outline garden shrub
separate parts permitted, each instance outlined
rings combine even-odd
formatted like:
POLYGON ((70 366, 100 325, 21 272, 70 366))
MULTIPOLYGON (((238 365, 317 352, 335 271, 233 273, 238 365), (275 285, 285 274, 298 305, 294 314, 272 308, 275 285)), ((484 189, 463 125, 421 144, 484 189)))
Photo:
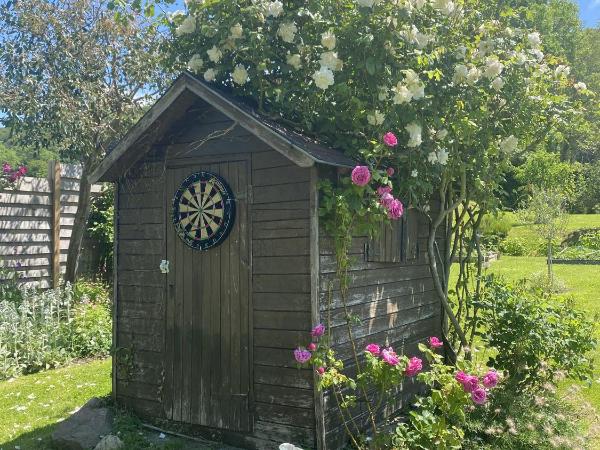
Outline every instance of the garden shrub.
POLYGON ((555 276, 549 277, 547 271, 539 271, 532 274, 527 280, 526 284, 530 291, 544 295, 545 294, 559 294, 567 292, 568 288, 565 281, 555 276))
POLYGON ((58 288, 45 290, 23 287, 18 288, 19 296, 16 301, 14 296, 0 297, 0 379, 60 366, 76 358, 108 355, 111 344, 111 327, 110 305, 107 301, 108 295, 99 291, 99 285, 91 286, 77 285, 73 287, 68 283, 58 288), (87 296, 93 294, 94 302, 87 296))
POLYGON ((525 239, 521 238, 507 238, 500 242, 499 249, 501 253, 510 256, 524 256, 527 252, 527 243, 525 239))
POLYGON ((487 249, 492 250, 497 250, 499 245, 507 236, 513 225, 514 221, 511 214, 507 213, 500 213, 496 215, 491 215, 489 214, 484 216, 480 225, 481 237, 482 242, 487 249))
POLYGON ((508 374, 511 383, 515 385, 515 389, 538 386, 550 381, 556 372, 564 371, 565 375, 573 379, 590 381, 593 374, 593 361, 590 354, 595 348, 595 322, 584 312, 575 309, 571 299, 535 295, 521 287, 513 287, 491 276, 486 278, 483 296, 475 303, 480 312, 478 325, 482 331, 480 335, 484 342, 497 350, 497 354, 490 358, 490 364, 508 374))

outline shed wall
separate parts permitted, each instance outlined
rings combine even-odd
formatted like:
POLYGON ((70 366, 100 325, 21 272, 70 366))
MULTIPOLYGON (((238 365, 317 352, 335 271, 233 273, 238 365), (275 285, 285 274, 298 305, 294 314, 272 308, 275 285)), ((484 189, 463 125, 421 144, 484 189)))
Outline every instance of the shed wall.
POLYGON ((220 113, 204 104, 196 103, 180 123, 141 161, 135 165, 119 183, 117 228, 118 238, 116 270, 118 274, 116 285, 116 347, 121 349, 122 358, 116 357, 115 388, 117 400, 148 417, 163 418, 162 396, 164 379, 166 277, 157 269, 161 259, 166 259, 165 229, 171 226, 164 191, 166 165, 185 163, 197 165, 209 160, 220 161, 250 155, 251 167, 250 211, 251 231, 253 367, 252 406, 254 429, 250 435, 231 437, 248 447, 272 448, 282 442, 293 442, 306 448, 314 447, 314 407, 312 370, 297 371, 291 351, 306 338, 310 326, 309 191, 310 170, 298 167, 220 113))
MULTIPOLYGON (((350 283, 347 302, 348 314, 361 317, 360 322, 352 325, 356 347, 360 353, 370 343, 391 346, 399 353, 410 355, 418 354, 417 344, 434 335, 440 336, 442 329, 442 309, 434 288, 427 257, 428 222, 424 216, 419 214, 416 258, 400 263, 368 262, 368 252, 369 238, 361 236, 354 237, 350 254, 353 260, 349 274, 350 283)), ((356 368, 346 324, 347 315, 340 292, 336 274, 336 263, 332 241, 321 229, 319 301, 322 320, 326 323, 330 317, 333 346, 349 374, 355 374, 356 368)), ((329 393, 325 393, 325 426, 327 449, 342 448, 347 439, 337 411, 335 399, 329 393)), ((390 415, 404 407, 407 399, 420 390, 421 386, 409 379, 393 400, 385 402, 385 406, 378 412, 378 417, 390 415)), ((365 425, 367 418, 363 404, 353 411, 357 422, 365 425)))

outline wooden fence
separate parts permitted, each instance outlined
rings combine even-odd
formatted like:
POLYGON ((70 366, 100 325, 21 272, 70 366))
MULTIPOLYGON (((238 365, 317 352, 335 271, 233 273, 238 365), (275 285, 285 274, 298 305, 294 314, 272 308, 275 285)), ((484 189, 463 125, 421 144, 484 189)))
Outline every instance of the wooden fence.
MULTIPOLYGON (((44 288, 56 286, 66 267, 66 257, 78 202, 79 186, 81 167, 74 165, 64 165, 51 161, 48 172, 48 178, 22 177, 14 189, 0 191, 0 266, 14 268, 18 271, 21 282, 44 288)), ((101 191, 101 185, 94 185, 91 192, 96 193, 101 191)))

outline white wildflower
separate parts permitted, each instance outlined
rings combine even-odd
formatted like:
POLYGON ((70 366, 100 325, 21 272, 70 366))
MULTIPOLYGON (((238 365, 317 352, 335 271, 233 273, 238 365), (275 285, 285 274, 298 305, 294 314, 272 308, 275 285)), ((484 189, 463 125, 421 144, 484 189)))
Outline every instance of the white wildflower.
POLYGON ((322 67, 326 67, 334 71, 340 71, 343 67, 343 61, 338 58, 337 52, 328 51, 330 52, 325 52, 321 54, 320 63, 322 67))
POLYGON ((495 58, 486 58, 486 66, 484 72, 484 76, 489 79, 492 79, 499 76, 502 72, 505 66, 495 58))
POLYGON ((204 78, 207 82, 211 82, 215 80, 217 73, 214 68, 210 68, 204 72, 204 78))
POLYGON ((301 66, 302 65, 301 60, 301 56, 298 54, 288 54, 287 57, 286 61, 288 65, 292 66, 294 69, 298 70, 301 66))
POLYGON ((494 79, 491 85, 494 90, 498 92, 503 88, 505 84, 504 80, 500 77, 498 77, 494 79))
POLYGON ((579 91, 583 90, 587 90, 587 85, 583 82, 578 82, 574 84, 574 88, 579 91))
POLYGON ((326 90, 330 86, 334 84, 334 75, 331 69, 325 67, 321 67, 320 70, 314 72, 312 76, 316 86, 322 90, 326 90))
POLYGON ((418 176, 418 171, 417 169, 413 169, 411 173, 411 175, 413 178, 417 178, 418 176))
POLYGON ((199 54, 194 54, 188 62, 187 66, 188 70, 194 73, 195 73, 199 72, 202 68, 204 64, 203 60, 199 54))
POLYGON ((183 20, 183 22, 176 28, 175 33, 177 36, 181 36, 187 34, 193 33, 195 31, 196 27, 196 20, 194 16, 190 15, 183 20))
POLYGON ((230 28, 231 38, 234 39, 240 39, 243 35, 243 28, 241 24, 240 23, 236 23, 235 25, 230 28))
POLYGON ((207 51, 208 56, 210 60, 211 61, 215 63, 219 63, 222 57, 222 53, 220 49, 215 46, 217 45, 213 45, 213 47, 207 51))
POLYGON ((245 67, 241 64, 237 64, 234 69, 233 74, 232 72, 231 77, 234 82, 235 83, 239 85, 245 85, 248 80, 248 73, 245 67))
POLYGON ((408 147, 415 147, 419 146, 422 142, 422 128, 418 123, 412 122, 405 127, 405 129, 409 134, 409 140, 407 144, 408 147))
POLYGON ((268 16, 271 16, 276 18, 280 16, 283 12, 283 4, 280 0, 276 0, 271 2, 267 5, 266 11, 268 16))
POLYGON ((373 114, 368 114, 367 119, 369 124, 374 126, 378 126, 383 124, 385 120, 385 115, 378 110, 375 110, 373 114))
POLYGON ((503 152, 507 153, 511 153, 515 151, 517 149, 518 145, 518 139, 513 135, 511 135, 500 142, 500 150, 503 152))
POLYGON ((298 30, 296 25, 292 22, 288 22, 280 25, 276 35, 280 36, 283 41, 288 43, 292 43, 298 30))
POLYGON ((430 152, 428 155, 428 162, 432 164, 434 164, 438 162, 438 156, 436 152, 430 152))
POLYGON ((336 46, 336 37, 334 33, 330 31, 326 31, 328 32, 324 32, 321 36, 321 44, 326 48, 329 50, 333 50, 336 46))
POLYGON ((536 32, 531 32, 533 33, 528 34, 527 39, 530 46, 535 49, 539 48, 542 42, 541 39, 540 33, 536 32))

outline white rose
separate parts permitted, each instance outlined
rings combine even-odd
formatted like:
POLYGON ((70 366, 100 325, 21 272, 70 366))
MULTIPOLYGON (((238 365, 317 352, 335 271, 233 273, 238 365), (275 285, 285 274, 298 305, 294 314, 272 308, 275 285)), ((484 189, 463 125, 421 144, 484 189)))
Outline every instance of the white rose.
POLYGON ((446 138, 448 134, 448 133, 447 129, 441 129, 437 131, 435 135, 437 139, 442 140, 446 138))
POLYGON ((400 83, 396 87, 392 88, 394 95, 393 100, 394 104, 400 104, 409 103, 412 99, 413 95, 412 94, 407 87, 400 83))
POLYGON ((417 46, 420 50, 421 49, 425 48, 432 40, 433 42, 433 37, 429 35, 422 33, 418 30, 414 33, 414 37, 413 41, 417 46))
POLYGON ((216 69, 210 68, 204 72, 204 78, 207 82, 211 82, 215 80, 217 74, 215 70, 216 69))
POLYGON ((336 44, 336 38, 335 34, 330 31, 329 31, 322 33, 321 40, 321 44, 326 48, 329 50, 333 50, 335 48, 336 44))
POLYGON ((574 84, 574 88, 579 91, 583 90, 587 90, 587 85, 583 82, 579 82, 574 84))
POLYGON ((285 43, 293 43, 296 34, 298 30, 296 26, 293 22, 288 22, 280 25, 277 33, 285 43))
POLYGON ((490 53, 494 50, 494 44, 492 40, 486 39, 481 41, 480 41, 478 45, 478 55, 482 57, 490 53))
POLYGON ((411 173, 411 175, 413 178, 417 178, 418 176, 418 171, 417 169, 413 169, 411 173))
POLYGON ((448 161, 449 157, 449 152, 445 149, 440 149, 437 153, 437 158, 438 162, 442 165, 446 165, 448 161))
POLYGON ((453 83, 456 84, 460 84, 466 82, 468 76, 469 70, 467 66, 462 64, 459 64, 455 66, 453 78, 453 83))
POLYGON ((268 16, 277 17, 283 13, 283 4, 281 1, 277 0, 269 3, 266 9, 267 14, 268 16))
POLYGON ((529 44, 532 48, 537 49, 541 44, 542 43, 540 34, 538 32, 535 32, 528 34, 527 39, 529 44))
POLYGON ((184 19, 184 21, 176 28, 175 32, 177 36, 181 36, 185 34, 189 34, 194 32, 196 28, 196 20, 194 16, 190 15, 184 19))
POLYGON ((516 56, 516 64, 521 66, 525 64, 527 61, 527 57, 523 52, 519 52, 516 56))
POLYGON ((422 128, 418 123, 412 122, 404 128, 409 134, 409 140, 407 144, 408 147, 415 147, 419 146, 422 142, 422 128))
POLYGON ((334 84, 334 75, 330 68, 325 67, 321 67, 320 70, 314 72, 312 76, 316 86, 322 90, 326 90, 330 86, 334 84))
POLYGON ((489 79, 492 79, 500 75, 504 69, 504 65, 494 58, 487 58, 486 63, 486 67, 484 71, 484 76, 489 79))
POLYGON ((555 75, 558 77, 564 76, 568 77, 571 71, 570 66, 560 65, 556 67, 555 71, 555 75))
POLYGON ((494 79, 491 85, 494 90, 498 92, 502 89, 505 84, 504 80, 500 77, 498 77, 494 79))
POLYGON ((446 0, 433 0, 432 5, 435 9, 441 12, 446 15, 450 15, 455 9, 455 5, 452 1, 446 0))
POLYGON ((211 62, 217 63, 221 60, 222 56, 222 53, 220 49, 218 49, 214 44, 211 49, 207 50, 207 53, 209 58, 211 62))
POLYGON ((234 39, 238 39, 242 37, 243 35, 243 28, 241 24, 238 23, 236 24, 230 28, 231 37, 234 39))
POLYGON ((337 71, 341 70, 343 67, 343 60, 339 59, 336 52, 328 51, 330 52, 325 52, 321 54, 320 63, 322 67, 326 67, 332 70, 337 71))
POLYGON ((467 78, 466 80, 469 85, 474 85, 479 79, 481 75, 481 74, 480 70, 474 67, 468 71, 467 78))
POLYGON ((411 69, 407 69, 409 70, 404 71, 404 82, 407 88, 410 92, 413 99, 417 100, 424 97, 424 83, 420 79, 417 73, 411 69))
POLYGON ((427 0, 412 0, 412 2, 413 6, 417 8, 417 9, 421 9, 427 2, 427 0))
POLYGON ((236 84, 241 85, 245 85, 248 80, 248 73, 246 69, 243 65, 239 64, 237 64, 232 74, 231 75, 232 79, 236 84))
POLYGON ((369 124, 374 126, 378 126, 383 124, 385 120, 385 115, 378 110, 377 110, 372 114, 368 114, 367 119, 369 124))
POLYGON ((294 69, 298 70, 301 66, 301 56, 298 54, 288 54, 286 61, 288 65, 292 66, 294 69))
POLYGON ((511 135, 500 142, 499 146, 501 151, 506 153, 510 153, 514 152, 517 148, 518 144, 518 139, 513 135, 511 135))
POLYGON ((432 164, 435 164, 437 161, 438 163, 438 157, 436 152, 430 152, 428 155, 428 162, 432 164))
POLYGON ((188 62, 187 66, 189 71, 196 73, 200 71, 205 63, 199 54, 194 54, 188 62))
POLYGON ((540 62, 542 61, 544 57, 544 53, 541 50, 537 49, 533 49, 535 50, 531 50, 531 54, 535 57, 538 62, 540 62))

